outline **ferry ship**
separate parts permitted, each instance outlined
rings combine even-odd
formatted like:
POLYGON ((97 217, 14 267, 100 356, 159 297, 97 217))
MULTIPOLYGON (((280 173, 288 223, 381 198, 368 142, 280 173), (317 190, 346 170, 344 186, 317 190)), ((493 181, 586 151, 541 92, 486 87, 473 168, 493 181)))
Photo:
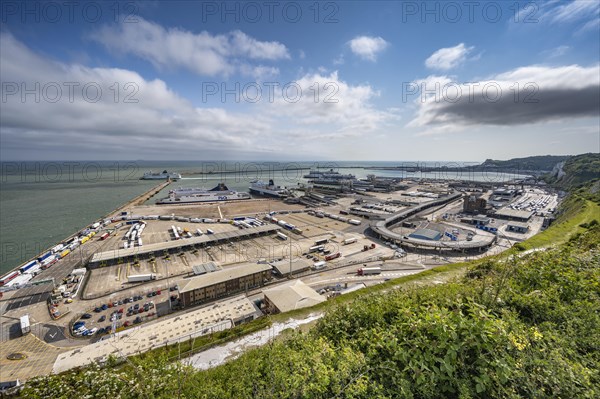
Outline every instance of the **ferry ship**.
POLYGON ((273 180, 271 178, 267 184, 259 180, 255 180, 250 182, 251 184, 249 188, 249 191, 254 194, 271 197, 280 198, 285 198, 289 195, 289 191, 283 187, 275 185, 273 180))
POLYGON ((337 172, 332 169, 328 170, 330 171, 325 171, 311 170, 308 174, 303 176, 305 178, 311 180, 353 180, 357 177, 351 174, 341 174, 337 172))
POLYGON ((139 179, 144 180, 164 180, 169 179, 174 181, 177 180, 181 179, 181 175, 178 173, 173 172, 169 172, 166 170, 162 171, 164 172, 159 173, 155 173, 151 171, 147 172, 143 173, 145 174, 139 179))
POLYGON ((228 189, 224 183, 221 183, 214 188, 210 190, 208 190, 201 188, 191 188, 193 189, 182 188, 170 191, 169 196, 158 201, 157 204, 178 204, 191 203, 214 202, 221 201, 244 200, 251 198, 249 194, 228 189))

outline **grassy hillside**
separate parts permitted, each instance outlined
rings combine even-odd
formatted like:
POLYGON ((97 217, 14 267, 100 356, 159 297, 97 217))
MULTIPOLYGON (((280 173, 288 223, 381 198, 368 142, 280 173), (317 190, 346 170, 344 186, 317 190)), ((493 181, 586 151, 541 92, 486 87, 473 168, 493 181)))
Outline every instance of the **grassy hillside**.
POLYGON ((600 154, 596 153, 589 153, 571 157, 564 163, 563 170, 564 174, 560 177, 555 174, 550 174, 544 177, 546 181, 555 187, 581 195, 600 204, 600 154))
POLYGON ((488 159, 480 166, 487 168, 494 168, 516 170, 545 171, 551 171, 555 165, 568 159, 570 156, 560 156, 546 155, 544 156, 534 156, 522 158, 516 158, 508 160, 496 160, 488 159))
MULTIPOLYGON (((159 353, 130 360, 126 367, 91 368, 32 380, 21 394, 29 398, 70 398, 74 397, 115 398, 265 398, 592 398, 600 396, 600 240, 600 226, 592 221, 598 214, 598 205, 579 196, 573 196, 559 221, 533 244, 526 240, 526 246, 548 245, 557 240, 556 248, 519 256, 516 249, 504 255, 471 263, 465 276, 445 285, 391 289, 394 280, 369 290, 331 304, 324 318, 309 333, 290 333, 286 339, 252 351, 223 366, 202 373, 169 361, 159 353)), ((424 274, 411 279, 427 278, 424 274)))

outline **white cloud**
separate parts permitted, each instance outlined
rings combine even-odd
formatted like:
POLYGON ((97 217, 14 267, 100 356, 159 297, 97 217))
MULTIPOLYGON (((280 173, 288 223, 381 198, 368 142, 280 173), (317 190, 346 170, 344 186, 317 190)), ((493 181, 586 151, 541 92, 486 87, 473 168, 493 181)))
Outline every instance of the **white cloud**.
POLYGON ((452 69, 465 62, 467 56, 475 47, 466 47, 464 43, 461 43, 456 46, 447 48, 442 48, 433 53, 425 62, 426 66, 431 69, 444 70, 452 69))
POLYGON ((259 41, 240 31, 235 31, 222 35, 213 35, 205 31, 196 33, 175 28, 166 29, 157 24, 138 17, 138 23, 121 23, 116 25, 104 26, 92 35, 92 39, 102 43, 108 50, 129 54, 133 54, 150 62, 157 67, 164 68, 182 67, 201 75, 228 75, 234 72, 237 64, 246 59, 271 61, 291 58, 285 45, 275 41, 259 41))
POLYGON ((380 37, 358 36, 348 42, 349 45, 352 52, 363 59, 371 61, 376 61, 377 55, 388 47, 389 43, 380 37))
POLYGON ((592 0, 576 0, 566 3, 561 3, 556 7, 555 7, 542 16, 544 18, 550 18, 551 21, 557 23, 566 23, 589 18, 594 16, 597 18, 600 11, 600 2, 592 0))
MULTIPOLYGON (((37 81, 42 86, 52 81, 63 87, 62 97, 56 102, 48 101, 48 95, 36 102, 32 94, 22 101, 20 94, 8 95, 0 108, 0 153, 4 160, 22 156, 55 157, 62 159, 87 157, 93 159, 107 157, 139 159, 150 156, 165 159, 187 159, 209 156, 216 157, 239 156, 246 153, 248 158, 283 157, 293 148, 293 155, 299 157, 317 155, 312 142, 301 139, 308 136, 333 140, 359 136, 380 129, 395 119, 393 112, 378 110, 371 102, 379 95, 370 85, 352 85, 340 79, 336 73, 305 74, 296 82, 302 90, 302 96, 297 103, 286 102, 280 85, 275 91, 273 102, 269 102, 264 87, 261 101, 255 104, 226 103, 226 107, 198 107, 176 93, 162 80, 146 80, 134 71, 115 68, 96 68, 53 61, 33 52, 10 34, 3 34, 0 40, 0 67, 4 84, 12 82, 32 89, 37 81), (102 96, 98 102, 85 101, 81 94, 81 86, 90 82, 102 89, 102 96), (124 103, 125 95, 132 91, 122 89, 129 82, 139 89, 133 97, 138 102, 124 103), (64 82, 77 82, 74 101, 70 102, 64 82), (116 102, 113 95, 115 81, 121 89, 116 102), (318 87, 318 96, 313 92, 318 87)), ((254 69, 247 65, 249 74, 275 72, 254 69)), ((324 153, 336 154, 336 146, 322 149, 324 153)))
POLYGON ((570 46, 565 45, 561 45, 546 51, 542 51, 542 55, 544 55, 548 57, 549 58, 557 58, 562 56, 567 53, 570 49, 570 46))

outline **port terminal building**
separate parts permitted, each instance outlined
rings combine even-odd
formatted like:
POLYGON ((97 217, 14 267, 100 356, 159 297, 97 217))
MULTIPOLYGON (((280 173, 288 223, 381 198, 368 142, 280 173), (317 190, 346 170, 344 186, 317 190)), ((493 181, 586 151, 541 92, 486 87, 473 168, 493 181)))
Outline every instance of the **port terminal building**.
POLYGON ((264 299, 267 313, 281 313, 315 305, 326 301, 326 299, 300 280, 296 280, 264 291, 264 299))
POLYGON ((269 235, 281 230, 280 226, 270 224, 241 230, 211 234, 207 234, 197 237, 188 238, 177 240, 146 245, 139 247, 100 252, 93 255, 88 265, 90 269, 122 263, 139 259, 144 259, 176 253, 187 250, 191 250, 196 247, 203 247, 216 244, 220 244, 265 235, 269 235))
POLYGON ((246 264, 212 272, 192 278, 179 289, 180 299, 183 308, 187 308, 226 297, 263 286, 272 279, 272 267, 267 264, 246 264))

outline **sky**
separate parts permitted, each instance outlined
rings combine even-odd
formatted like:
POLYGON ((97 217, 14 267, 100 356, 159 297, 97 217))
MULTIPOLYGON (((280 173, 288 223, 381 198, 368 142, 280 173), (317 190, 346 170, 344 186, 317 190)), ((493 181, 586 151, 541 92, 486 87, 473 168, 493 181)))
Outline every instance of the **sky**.
POLYGON ((0 3, 0 157, 1 161, 32 160, 330 160, 477 161, 549 154, 562 155, 600 151, 600 2, 583 0, 513 1, 226 2, 216 1, 74 1, 4 1, 0 3))

